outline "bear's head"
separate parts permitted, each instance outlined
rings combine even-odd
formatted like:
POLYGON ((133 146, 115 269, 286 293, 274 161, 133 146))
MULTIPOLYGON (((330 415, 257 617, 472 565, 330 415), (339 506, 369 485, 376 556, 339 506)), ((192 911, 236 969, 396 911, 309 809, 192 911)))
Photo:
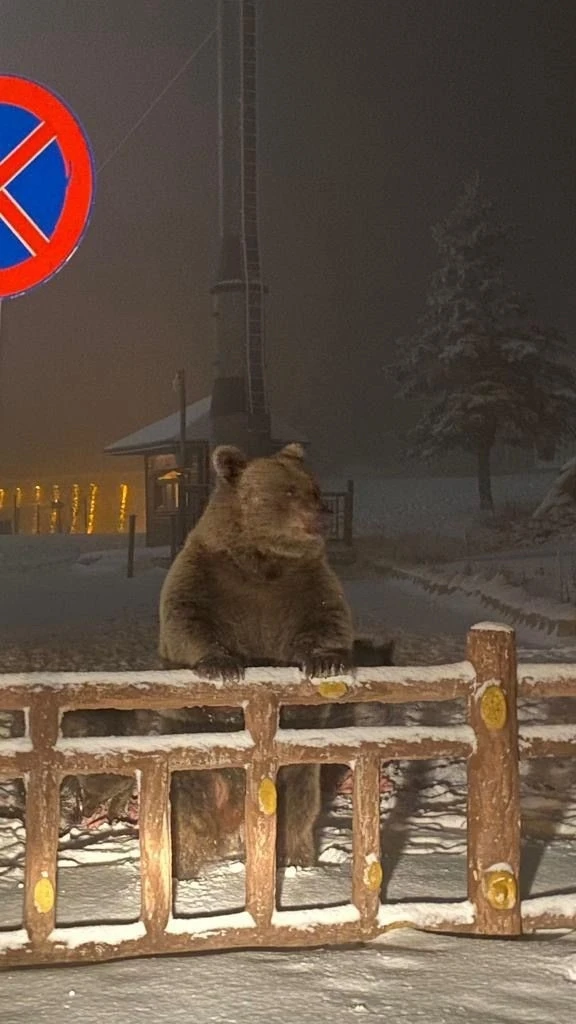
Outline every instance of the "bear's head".
POLYGON ((266 554, 297 557, 321 552, 324 545, 321 528, 324 508, 318 484, 304 464, 304 451, 299 444, 289 444, 273 455, 249 460, 237 447, 221 446, 213 452, 213 463, 218 481, 218 495, 234 509, 236 526, 234 542, 244 547, 257 549, 266 554))

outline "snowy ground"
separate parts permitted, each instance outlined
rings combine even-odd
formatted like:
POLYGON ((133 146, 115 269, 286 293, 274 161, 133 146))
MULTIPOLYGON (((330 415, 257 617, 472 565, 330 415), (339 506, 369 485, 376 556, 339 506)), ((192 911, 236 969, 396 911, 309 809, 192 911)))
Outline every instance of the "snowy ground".
POLYGON ((38 973, 2 976, 2 997, 5 1024, 28 1024, 32 1021, 109 1024, 133 1024, 137 1021, 206 1024, 305 1024, 362 1020, 406 1021, 410 1024, 517 1024, 521 1021, 542 1024, 572 1024, 574 1017, 574 980, 576 969, 576 944, 566 939, 548 939, 519 943, 479 942, 398 931, 382 944, 363 949, 298 952, 251 952, 119 963, 92 968, 47 970, 38 973))
MULTIPOLYGON (((356 534, 373 535, 382 533, 390 536, 405 532, 428 531, 454 537, 463 537, 466 527, 478 518, 477 482, 473 477, 401 477, 389 478, 380 476, 374 466, 354 466, 342 469, 335 477, 321 480, 324 489, 342 490, 347 479, 353 479, 355 488, 354 525, 356 534)), ((513 505, 535 509, 547 493, 554 475, 548 472, 534 472, 493 476, 493 493, 496 509, 513 505)))
MULTIPOLYGON (((372 948, 299 952, 241 952, 2 974, 0 1017, 4 1024, 19 1024, 40 1018, 50 1024, 61 1020, 130 1023, 147 1014, 151 1020, 213 1022, 301 1022, 378 1017, 434 1024, 446 1021, 489 1022, 534 1021, 559 1024, 574 1020, 576 942, 572 937, 544 936, 518 943, 443 937, 396 931, 372 948)), ((124 579, 112 556, 79 565, 53 548, 38 561, 30 556, 25 568, 6 558, 0 572, 0 672, 26 668, 150 667, 155 664, 155 610, 163 569, 143 560, 134 580, 124 579)), ((401 766, 395 771, 396 793, 382 798, 384 869, 389 899, 462 896, 465 883, 465 779, 462 764, 445 762, 401 766)), ((397 636, 399 662, 428 664, 461 659, 467 626, 486 617, 485 609, 468 599, 454 598, 444 602, 383 578, 348 579, 344 584, 360 625, 397 636)), ((127 918, 138 915, 138 848, 134 830, 125 825, 89 836, 79 833, 62 838, 59 877, 59 921, 127 918)), ((576 836, 576 762, 534 763, 523 771, 523 812, 530 839, 525 842, 522 884, 524 894, 576 890, 572 883, 576 836)), ((289 871, 282 885, 282 905, 339 902, 348 898, 350 871, 350 801, 341 796, 323 820, 321 865, 308 872, 289 871)), ((243 868, 238 862, 214 868, 204 879, 181 886, 176 899, 179 913, 243 905, 243 868)), ((0 925, 15 925, 21 920, 23 827, 17 819, 5 819, 0 831, 0 925)), ((576 660, 576 649, 527 630, 518 631, 522 660, 576 660)), ((520 709, 524 719, 551 721, 552 709, 541 704, 520 709)), ((408 721, 431 721, 432 707, 408 708, 408 721)), ((562 720, 575 717, 568 701, 554 709, 562 720)))

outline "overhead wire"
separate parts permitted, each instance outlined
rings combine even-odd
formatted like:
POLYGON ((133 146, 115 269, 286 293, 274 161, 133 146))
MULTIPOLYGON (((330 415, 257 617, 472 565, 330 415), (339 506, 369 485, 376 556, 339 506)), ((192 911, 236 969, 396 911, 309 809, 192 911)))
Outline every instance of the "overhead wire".
POLYGON ((216 28, 213 28, 192 53, 150 104, 144 112, 105 158, 97 167, 98 174, 105 168, 142 124, 154 109, 176 82, 185 72, 191 64, 209 42, 216 34, 216 28))

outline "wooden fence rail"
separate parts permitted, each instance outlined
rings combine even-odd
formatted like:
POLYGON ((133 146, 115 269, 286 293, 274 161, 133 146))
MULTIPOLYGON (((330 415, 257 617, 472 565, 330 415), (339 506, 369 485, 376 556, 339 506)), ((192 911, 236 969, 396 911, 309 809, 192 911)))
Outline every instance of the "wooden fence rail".
POLYGON ((3 966, 106 960, 123 957, 229 948, 307 946, 365 941, 401 924, 454 933, 513 936, 543 928, 576 928, 576 895, 519 899, 520 845, 519 758, 576 755, 576 725, 517 726, 517 698, 576 697, 576 665, 517 665, 513 629, 484 622, 469 630, 466 662, 444 666, 363 668, 334 680, 307 679, 296 669, 249 669, 241 683, 209 682, 186 670, 108 673, 35 673, 0 676, 0 709, 26 711, 26 736, 0 742, 0 776, 25 779, 27 798, 24 928, 0 931, 0 962, 3 966), (454 902, 381 903, 379 768, 381 760, 442 758, 468 758, 468 899, 454 902), (65 774, 136 773, 140 793, 141 920, 113 925, 57 926, 56 887, 60 782, 65 774), (301 910, 276 909, 276 776, 279 766, 299 762, 349 764, 353 772, 353 851, 351 903, 342 906, 301 910), (216 916, 177 917, 173 914, 170 821, 170 775, 176 770, 240 767, 246 769, 246 909, 216 916), (182 735, 65 739, 59 729, 63 712, 83 708, 173 708, 196 705, 244 708, 245 728, 237 732, 182 735), (451 701, 461 697, 468 701, 467 725, 291 729, 278 728, 280 706, 373 701, 396 703, 451 701))

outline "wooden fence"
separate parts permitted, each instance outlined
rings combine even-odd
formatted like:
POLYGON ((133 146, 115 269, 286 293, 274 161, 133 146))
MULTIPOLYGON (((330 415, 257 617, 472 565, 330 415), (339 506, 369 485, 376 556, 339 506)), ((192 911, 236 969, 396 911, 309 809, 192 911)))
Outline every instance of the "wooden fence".
POLYGON ((28 806, 23 928, 0 931, 0 964, 11 965, 93 961, 157 954, 232 948, 306 946, 367 941, 394 927, 405 925, 452 933, 515 936, 538 929, 576 928, 576 895, 519 899, 520 841, 519 758, 575 756, 576 725, 527 725, 518 732, 516 698, 576 697, 576 665, 516 665, 514 632, 510 628, 483 622, 470 630, 466 662, 438 667, 364 668, 339 679, 310 680, 296 670, 249 669, 242 683, 207 682, 190 671, 0 675, 0 710, 26 709, 27 733, 24 738, 0 741, 0 776, 25 778, 28 806), (448 758, 468 758, 468 897, 464 902, 381 903, 379 768, 381 760, 448 758), (56 921, 56 884, 60 781, 64 775, 101 772, 137 775, 140 796, 141 918, 135 923, 60 927, 56 921), (353 855, 351 903, 341 907, 285 911, 276 909, 275 845, 276 823, 275 779, 279 766, 298 762, 348 764, 353 768, 353 855), (224 767, 245 768, 247 775, 245 819, 246 867, 246 903, 244 911, 218 916, 178 917, 173 914, 169 796, 172 771, 224 767), (246 728, 240 732, 193 735, 65 739, 59 734, 62 711, 81 708, 172 708, 192 705, 243 706, 246 728), (280 705, 316 705, 335 701, 401 703, 457 700, 468 699, 468 724, 437 727, 340 728, 331 730, 279 729, 278 716, 280 705))
POLYGON ((322 492, 322 499, 330 514, 326 529, 326 539, 328 543, 343 545, 347 547, 352 547, 353 541, 354 497, 354 481, 348 480, 346 491, 322 492))

